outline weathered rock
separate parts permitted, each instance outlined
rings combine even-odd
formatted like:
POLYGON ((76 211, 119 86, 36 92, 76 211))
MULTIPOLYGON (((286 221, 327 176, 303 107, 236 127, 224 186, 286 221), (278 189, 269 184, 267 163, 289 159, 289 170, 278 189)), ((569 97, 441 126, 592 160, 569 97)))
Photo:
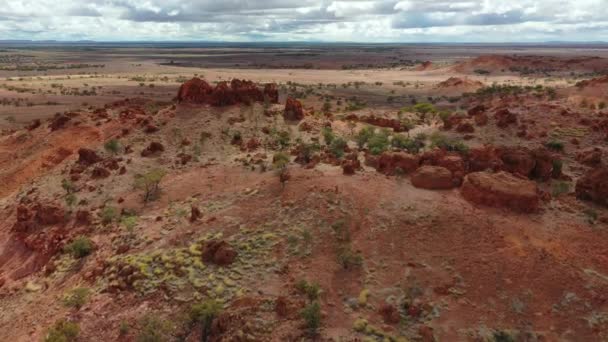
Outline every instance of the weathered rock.
POLYGON ((192 204, 191 209, 190 222, 195 222, 202 218, 202 214, 199 208, 193 205, 192 204))
POLYGON ((361 168, 361 166, 359 160, 353 160, 347 159, 342 162, 343 175, 353 175, 357 172, 355 171, 361 168))
POLYGON ((205 81, 198 78, 193 78, 180 86, 178 93, 177 100, 180 102, 206 103, 208 100, 208 96, 213 92, 213 88, 205 81))
POLYGON ((85 148, 80 148, 78 151, 79 156, 78 163, 85 166, 89 166, 99 162, 103 159, 102 158, 98 156, 96 152, 93 150, 85 148))
POLYGON ((505 108, 506 109, 501 109, 495 112, 495 117, 497 121, 497 126, 501 128, 505 128, 512 124, 517 124, 517 115, 514 113, 505 108))
POLYGON ((484 105, 478 105, 468 110, 468 115, 473 117, 485 113, 487 109, 484 105))
POLYGON ((486 113, 481 113, 474 116, 474 121, 477 126, 484 126, 488 124, 489 119, 486 113))
POLYGON ((226 241, 220 240, 210 240, 205 243, 203 250, 202 257, 203 261, 213 263, 222 266, 226 266, 232 264, 236 258, 238 254, 226 241))
POLYGON ((451 171, 443 167, 437 166, 430 166, 426 165, 421 167, 414 172, 411 177, 411 181, 414 186, 418 188, 428 189, 433 190, 450 189, 454 187, 455 183, 453 180, 453 175, 451 171))
POLYGON ((456 131, 460 133, 474 133, 475 131, 475 129, 471 122, 465 121, 466 122, 462 122, 457 126, 456 131))
POLYGON ((608 167, 601 167, 589 171, 577 181, 575 190, 577 198, 584 200, 588 200, 603 205, 608 205, 608 167))
POLYGON ((468 155, 469 167, 469 171, 474 172, 488 170, 488 169, 496 171, 501 169, 503 164, 502 160, 500 159, 497 151, 495 147, 490 146, 486 146, 482 148, 474 148, 470 150, 468 155))
POLYGON ((417 169, 420 163, 419 157, 408 153, 402 152, 385 152, 379 157, 377 167, 377 171, 386 175, 394 175, 398 173, 409 173, 417 169))
POLYGON ((301 102, 293 98, 289 97, 286 103, 283 115, 285 120, 292 121, 298 121, 303 119, 304 115, 303 108, 301 102))
POLYGON ((532 156, 530 151, 526 148, 514 147, 509 147, 503 148, 500 152, 503 163, 503 170, 511 173, 518 174, 523 175, 521 176, 529 177, 536 166, 536 162, 532 156))
POLYGON ((141 152, 141 156, 144 157, 148 157, 165 151, 164 147, 161 143, 157 142, 151 142, 149 146, 141 152))
POLYGON ((39 119, 35 119, 26 126, 26 129, 30 131, 31 131, 41 126, 41 120, 39 119))
POLYGON ((399 312, 395 306, 391 304, 386 303, 382 305, 381 305, 379 309, 379 313, 386 324, 398 324, 401 320, 401 316, 399 312))
POLYGON ((277 86, 275 83, 269 83, 264 86, 264 88, 263 93, 265 98, 268 99, 269 102, 274 104, 278 104, 279 102, 279 94, 277 86))
POLYGON ((106 178, 110 176, 110 171, 105 168, 101 167, 95 167, 92 172, 90 176, 94 179, 102 179, 106 178))
POLYGON ((71 119, 71 118, 65 115, 61 114, 55 116, 51 123, 49 127, 51 131, 55 131, 64 127, 71 119))
POLYGON ((545 148, 538 148, 530 152, 535 161, 535 166, 533 172, 532 170, 531 178, 537 179, 543 181, 547 181, 552 178, 559 178, 561 175, 561 168, 557 170, 555 166, 559 163, 559 158, 555 157, 554 154, 545 148))
POLYGON ((503 207, 522 212, 533 212, 539 210, 540 200, 539 191, 535 182, 519 178, 507 172, 492 173, 486 172, 476 172, 467 175, 464 180, 461 192, 464 198, 473 203, 481 205, 496 207, 503 207))
POLYGON ((588 149, 584 150, 578 153, 576 159, 582 164, 589 166, 595 167, 601 165, 602 161, 603 151, 599 148, 595 147, 588 149))

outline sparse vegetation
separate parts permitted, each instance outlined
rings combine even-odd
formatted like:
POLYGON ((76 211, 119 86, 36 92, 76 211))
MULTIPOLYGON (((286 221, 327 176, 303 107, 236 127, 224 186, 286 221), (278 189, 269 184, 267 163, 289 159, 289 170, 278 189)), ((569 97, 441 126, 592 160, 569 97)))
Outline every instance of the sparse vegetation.
POLYGON ((87 301, 91 292, 89 288, 82 287, 73 288, 69 293, 64 296, 63 302, 65 306, 73 308, 80 309, 87 301))
POLYGON ((44 342, 72 342, 76 341, 80 332, 79 324, 72 322, 68 321, 64 319, 61 319, 54 324, 50 329, 44 339, 44 342))
POLYGON ((135 175, 135 179, 134 188, 144 191, 143 199, 144 203, 154 200, 159 196, 160 192, 160 184, 166 173, 163 169, 156 169, 148 172, 144 174, 139 174, 135 175))
POLYGON ((193 305, 190 310, 189 315, 191 323, 196 323, 201 325, 202 331, 202 340, 206 342, 209 338, 213 321, 218 315, 222 309, 222 305, 216 301, 212 299, 208 299, 202 303, 193 305))
POLYGON ((75 258, 83 258, 91 254, 93 250, 93 244, 90 239, 84 236, 79 236, 70 243, 65 246, 64 249, 65 252, 71 254, 75 258))

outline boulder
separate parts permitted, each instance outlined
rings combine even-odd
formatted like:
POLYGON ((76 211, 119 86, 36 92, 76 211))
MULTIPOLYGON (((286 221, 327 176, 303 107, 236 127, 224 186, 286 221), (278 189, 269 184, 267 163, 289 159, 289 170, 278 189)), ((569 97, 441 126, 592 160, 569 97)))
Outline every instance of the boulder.
POLYGON ((415 187, 420 188, 434 190, 449 189, 453 188, 455 185, 452 172, 446 168, 438 166, 427 166, 429 165, 421 167, 414 172, 411 177, 411 182, 415 187))
POLYGON ((178 92, 177 100, 180 102, 206 103, 209 95, 213 92, 213 88, 205 81, 196 77, 182 84, 178 92))
POLYGON ((102 158, 98 156, 96 152, 93 150, 85 148, 80 148, 78 151, 79 156, 78 163, 85 166, 89 166, 99 162, 103 159, 102 158))
POLYGON ((409 173, 416 170, 420 163, 419 157, 408 153, 402 152, 385 152, 378 158, 377 167, 377 171, 386 175, 394 175, 400 172, 405 173, 409 173))
POLYGON ((61 114, 57 115, 57 117, 56 115, 49 126, 52 132, 60 129, 64 127, 71 119, 71 118, 65 115, 61 114))
POLYGON ((161 152, 164 152, 164 147, 161 143, 157 142, 151 142, 149 146, 141 152, 141 156, 143 157, 147 157, 152 156, 161 152))
POLYGON ((304 115, 303 108, 301 102, 293 98, 289 97, 286 103, 283 115, 285 120, 292 121, 298 121, 303 119, 304 115))
POLYGON ((494 114, 497 121, 497 126, 501 128, 505 128, 512 124, 517 124, 517 114, 513 113, 507 109, 501 109, 497 111, 494 114))
POLYGON ((102 179, 106 178, 110 176, 110 171, 105 168, 101 167, 95 167, 92 172, 90 176, 94 179, 102 179))
POLYGON ((238 254, 226 241, 222 240, 212 240, 205 242, 202 254, 202 261, 213 263, 222 266, 226 266, 232 264, 236 258, 238 254))
POLYGON ((601 205, 608 205, 608 167, 601 167, 589 171, 577 181, 575 190, 577 198, 584 200, 592 201, 601 205))
POLYGON ((476 172, 469 174, 465 177, 461 191, 464 198, 473 203, 487 206, 508 208, 515 211, 522 212, 534 212, 538 210, 540 205, 540 199, 539 190, 536 183, 525 179, 519 178, 509 173, 501 171, 497 173, 481 172, 476 172))
POLYGON ((578 153, 576 158, 581 164, 594 167, 601 165, 602 161, 603 151, 599 148, 596 147, 584 150, 578 153))
POLYGON ((500 150, 501 158, 503 165, 503 170, 515 174, 519 174, 526 177, 530 176, 536 165, 536 162, 528 149, 524 148, 516 147, 506 147, 500 150))
POLYGON ((264 88, 263 93, 265 98, 271 103, 274 104, 278 104, 279 102, 279 94, 277 86, 275 83, 269 83, 264 86, 264 88))

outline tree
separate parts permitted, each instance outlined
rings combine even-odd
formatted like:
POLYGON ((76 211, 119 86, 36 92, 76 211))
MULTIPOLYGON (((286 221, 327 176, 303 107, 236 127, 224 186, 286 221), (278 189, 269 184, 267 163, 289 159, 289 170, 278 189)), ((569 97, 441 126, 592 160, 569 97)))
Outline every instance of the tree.
POLYGON ((140 174, 135 175, 135 183, 134 185, 136 189, 143 190, 144 194, 143 198, 145 203, 155 199, 159 195, 160 191, 160 183, 166 174, 165 170, 159 169, 154 169, 142 175, 140 174))

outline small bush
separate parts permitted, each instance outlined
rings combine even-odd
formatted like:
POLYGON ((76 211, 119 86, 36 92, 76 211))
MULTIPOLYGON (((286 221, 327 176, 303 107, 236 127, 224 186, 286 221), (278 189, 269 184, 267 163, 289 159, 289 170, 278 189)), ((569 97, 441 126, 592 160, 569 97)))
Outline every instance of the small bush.
POLYGON ((300 280, 295 285, 297 290, 304 294, 306 294, 307 298, 312 302, 318 299, 321 291, 319 284, 315 283, 310 283, 305 280, 300 280))
POLYGON ((136 189, 143 190, 144 194, 143 198, 145 203, 146 203, 157 198, 160 193, 160 183, 166 174, 165 170, 159 169, 154 169, 142 175, 142 174, 135 175, 135 179, 134 186, 136 189))
POLYGON ((68 294, 64 296, 63 302, 65 306, 74 308, 79 309, 87 302, 90 293, 90 289, 82 287, 78 287, 71 290, 68 294))
POLYGON ((396 148, 404 149, 411 153, 418 153, 425 145, 423 141, 416 139, 412 139, 400 134, 398 134, 393 136, 393 138, 391 141, 391 145, 396 148))
POLYGON ((388 132, 384 131, 375 134, 370 138, 368 142, 368 146, 370 151, 373 155, 377 155, 381 154, 387 150, 390 145, 388 132))
POLYGON ((136 342, 162 342, 169 341, 170 334, 171 330, 171 325, 166 321, 161 319, 155 315, 151 314, 146 314, 140 321, 141 330, 137 337, 136 342))
POLYGON ((113 222, 117 219, 118 215, 118 212, 116 208, 109 206, 105 206, 102 210, 100 214, 101 221, 103 225, 107 225, 113 222))
POLYGON ((343 245, 338 250, 338 261, 344 269, 350 269, 356 267, 361 266, 363 262, 363 259, 361 255, 352 251, 350 245, 343 245))
POLYGON ((49 330, 44 340, 46 342, 69 342, 76 341, 78 336, 80 332, 80 329, 77 323, 66 321, 68 320, 62 319, 55 323, 53 327, 49 330))
POLYGON ((549 149, 554 150, 552 151, 563 152, 565 147, 563 142, 554 140, 546 143, 545 146, 549 149))
POLYGON ((121 150, 121 145, 119 141, 115 139, 111 139, 104 144, 104 149, 109 152, 113 154, 118 154, 121 150))
POLYGON ((289 156, 283 152, 279 152, 274 154, 273 159, 273 167, 276 169, 280 169, 285 168, 288 164, 290 160, 289 156))
POLYGON ((447 151, 459 152, 465 154, 469 152, 469 147, 461 141, 457 139, 451 139, 443 135, 439 134, 433 134, 431 137, 431 146, 443 149, 447 151))
POLYGON ((316 300, 308 305, 301 311, 301 315, 305 322, 306 327, 311 335, 316 335, 321 324, 321 310, 320 305, 316 300))
POLYGON ((222 309, 222 305, 218 302, 212 299, 209 299, 204 302, 200 304, 196 304, 192 306, 189 313, 190 321, 193 323, 200 323, 202 326, 202 335, 204 342, 208 339, 214 319, 218 316, 222 309))
POLYGON ((368 142, 370 138, 374 135, 374 128, 368 126, 361 129, 356 136, 355 139, 359 148, 363 148, 368 142))
POLYGON ((83 236, 79 236, 70 243, 64 247, 64 252, 71 254, 75 258, 82 258, 90 255, 93 249, 93 245, 89 238, 83 236))
POLYGON ((323 127, 321 131, 326 145, 329 146, 330 146, 336 137, 334 133, 330 127, 323 127))
POLYGON ((333 139, 330 146, 329 147, 330 152, 337 158, 342 158, 344 155, 344 151, 347 146, 347 142, 343 139, 338 137, 338 138, 333 139))
POLYGON ((562 194, 565 194, 570 192, 570 183, 566 182, 557 182, 552 185, 552 194, 555 198, 556 197, 562 194))

